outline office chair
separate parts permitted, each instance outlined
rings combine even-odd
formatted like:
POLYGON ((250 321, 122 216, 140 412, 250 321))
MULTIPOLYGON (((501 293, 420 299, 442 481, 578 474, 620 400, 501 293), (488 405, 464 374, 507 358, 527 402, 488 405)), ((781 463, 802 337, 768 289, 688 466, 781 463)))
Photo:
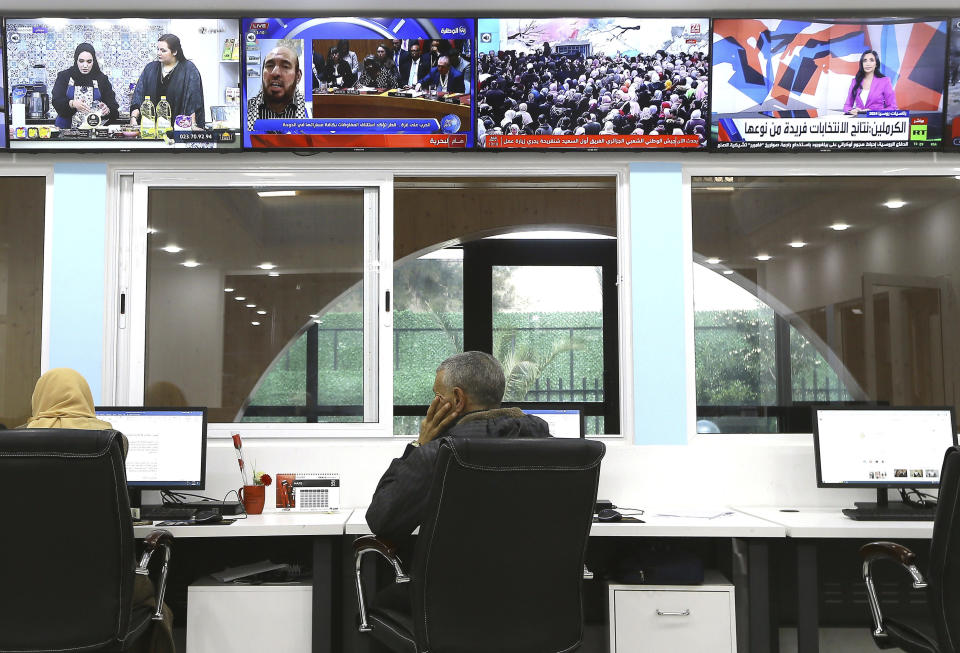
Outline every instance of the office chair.
POLYGON ((394 546, 370 536, 358 538, 354 544, 360 628, 394 651, 442 653, 530 653, 571 651, 579 647, 583 634, 582 589, 585 550, 591 525, 604 444, 584 439, 529 439, 443 438, 408 577, 404 572, 394 546), (361 579, 362 556, 373 550, 383 556, 394 566, 396 584, 377 594, 367 611, 361 579))
POLYGON ((2 516, 4 523, 0 560, 0 652, 67 651, 117 651, 125 649, 160 615, 172 537, 168 531, 156 530, 149 535, 139 566, 135 563, 134 539, 120 434, 114 430, 26 429, 5 431, 0 437, 0 478, 8 495, 2 516), (155 610, 144 607, 131 609, 135 573, 145 575, 153 552, 162 551, 155 610))
POLYGON ((892 542, 875 542, 864 545, 860 550, 864 577, 873 623, 872 636, 878 647, 882 649, 898 647, 909 653, 960 653, 960 447, 952 447, 947 450, 941 471, 939 496, 934 521, 928 573, 926 580, 916 565, 916 554, 906 547, 892 542), (879 560, 890 560, 902 566, 912 576, 914 589, 926 589, 928 609, 933 628, 929 633, 917 625, 886 617, 882 614, 873 580, 872 565, 879 560))

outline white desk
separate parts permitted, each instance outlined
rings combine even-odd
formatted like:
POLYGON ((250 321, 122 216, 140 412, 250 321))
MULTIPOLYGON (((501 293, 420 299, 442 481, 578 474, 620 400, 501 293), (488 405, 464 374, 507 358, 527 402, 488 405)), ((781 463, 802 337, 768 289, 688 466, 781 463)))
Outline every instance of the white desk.
MULTIPOLYGON (((291 536, 304 536, 312 538, 312 559, 313 577, 312 600, 312 653, 332 653, 334 637, 334 579, 340 572, 340 565, 334 554, 335 542, 343 536, 345 522, 352 515, 350 508, 333 514, 313 513, 279 512, 273 511, 247 517, 228 524, 169 526, 159 527, 170 531, 175 538, 213 538, 291 536)), ((145 537, 156 526, 138 526, 134 528, 135 537, 145 537)))
MULTIPOLYGON (((351 515, 351 510, 347 509, 333 514, 320 513, 266 512, 260 515, 249 515, 245 519, 241 518, 229 524, 170 526, 159 527, 169 531, 177 538, 245 537, 268 536, 339 536, 343 534, 344 524, 351 515)), ((135 526, 134 531, 136 537, 144 537, 157 526, 135 526)))
POLYGON ((838 538, 923 539, 932 537, 933 521, 862 521, 854 520, 842 514, 841 507, 805 507, 791 508, 785 512, 781 508, 770 506, 737 506, 736 510, 762 519, 780 524, 785 528, 787 537, 798 538, 838 538))
POLYGON ((819 507, 788 507, 786 513, 781 507, 767 506, 738 506, 736 510, 767 520, 777 522, 785 528, 787 537, 797 539, 796 559, 798 573, 797 590, 797 629, 798 653, 817 653, 819 649, 819 617, 818 590, 819 584, 816 539, 847 539, 878 540, 931 539, 933 526, 933 521, 860 521, 851 519, 842 514, 840 506, 827 508, 819 507))
MULTIPOLYGON (((748 630, 746 636, 750 643, 750 653, 768 653, 774 649, 776 632, 773 628, 770 607, 769 560, 769 539, 783 539, 787 534, 783 525, 752 514, 730 509, 717 509, 718 513, 727 510, 731 513, 711 518, 662 516, 658 513, 682 515, 687 513, 682 509, 650 508, 644 506, 646 512, 640 517, 645 523, 630 522, 592 523, 590 537, 678 537, 731 539, 739 542, 738 546, 747 550, 746 592, 741 591, 738 603, 743 602, 748 630)), ((372 534, 365 520, 366 507, 356 508, 346 522, 344 530, 346 539, 351 540, 358 536, 372 534)), ((350 548, 346 543, 343 550, 347 552, 350 548)))
MULTIPOLYGON (((644 515, 637 517, 645 523, 633 522, 593 523, 590 533, 590 537, 701 537, 724 538, 785 538, 786 531, 783 525, 758 516, 732 510, 730 514, 711 518, 661 516, 657 512, 684 515, 682 508, 677 510, 647 510, 644 515)), ((345 535, 370 535, 371 531, 365 520, 366 507, 355 509, 346 522, 344 530, 345 535)))

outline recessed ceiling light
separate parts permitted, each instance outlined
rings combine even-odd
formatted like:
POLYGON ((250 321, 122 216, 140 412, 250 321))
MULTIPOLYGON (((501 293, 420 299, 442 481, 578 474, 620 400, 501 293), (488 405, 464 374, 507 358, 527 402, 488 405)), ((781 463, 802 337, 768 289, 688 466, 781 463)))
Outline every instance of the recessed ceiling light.
POLYGON ((954 178, 958 180, 960 180, 960 175, 955 175, 954 178))
POLYGON ((281 273, 277 272, 269 272, 268 275, 270 277, 279 277, 281 273))
POLYGON ((712 257, 705 260, 708 264, 715 265, 719 264, 722 260, 720 258, 712 257))
POLYGON ((884 206, 891 209, 897 209, 905 206, 907 202, 900 200, 890 200, 886 202, 885 201, 884 206))
POLYGON ((735 272, 732 270, 723 270, 722 273, 724 275, 731 275, 735 272))
POLYGON ((157 229, 151 227, 147 227, 146 234, 150 235, 158 233, 157 229))
POLYGON ((854 314, 858 315, 862 315, 863 314, 863 310, 858 308, 852 308, 851 311, 854 314))
POLYGON ((805 247, 807 243, 803 241, 799 240, 796 240, 789 243, 789 246, 793 248, 800 248, 805 247))
POLYGON ((262 315, 266 315, 267 313, 267 311, 263 310, 259 310, 258 309, 257 314, 262 315))
POLYGON ((836 231, 842 231, 850 228, 850 224, 839 222, 831 225, 830 224, 830 228, 836 231))
POLYGON ((196 261, 191 259, 192 260, 187 260, 181 263, 181 265, 185 267, 192 268, 199 267, 200 263, 196 261))
POLYGON ((315 319, 319 317, 319 314, 310 314, 309 317, 315 319))
POLYGON ((259 197, 263 198, 272 197, 287 197, 296 196, 297 191, 293 190, 279 190, 275 191, 262 191, 257 193, 259 197))
POLYGON ((772 256, 767 254, 761 254, 754 257, 754 258, 759 261, 767 261, 772 259, 772 256))
POLYGON ((250 303, 245 305, 247 306, 245 307, 250 308, 256 308, 256 304, 254 303, 250 303))
POLYGON ((251 321, 251 325, 255 326, 259 326, 261 323, 258 321, 251 321))
POLYGON ((166 252, 171 253, 179 253, 184 249, 174 244, 168 244, 168 245, 160 249, 166 252))
POLYGON ((234 288, 230 287, 227 287, 223 289, 225 292, 230 293, 234 291, 234 288))
POLYGON ((245 296, 237 296, 236 295, 235 300, 239 301, 243 301, 247 299, 246 298, 245 296))
POLYGON ((268 262, 264 262, 256 266, 257 268, 265 270, 271 270, 277 267, 276 265, 268 262))

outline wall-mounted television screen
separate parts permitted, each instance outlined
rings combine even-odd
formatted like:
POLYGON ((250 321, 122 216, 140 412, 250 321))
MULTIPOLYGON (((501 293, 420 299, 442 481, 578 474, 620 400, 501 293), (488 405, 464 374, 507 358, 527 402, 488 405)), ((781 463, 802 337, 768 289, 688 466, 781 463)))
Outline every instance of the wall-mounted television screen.
POLYGON ((477 67, 478 146, 490 149, 536 148, 599 149, 697 149, 707 145, 709 18, 504 18, 478 20, 477 67))
POLYGON ((947 94, 946 127, 945 144, 955 149, 960 147, 960 17, 952 17, 950 21, 950 39, 948 65, 947 94))
POLYGON ((474 138, 473 91, 473 42, 475 18, 244 18, 242 28, 244 43, 244 145, 249 148, 310 149, 460 149, 471 147, 474 138))
POLYGON ((7 18, 5 23, 10 149, 215 149, 240 147, 239 19, 171 19, 127 18, 123 19, 7 18))
POLYGON ((790 150, 925 149, 939 146, 943 135, 944 81, 947 39, 947 20, 891 19, 842 20, 715 19, 713 23, 712 64, 712 140, 718 150, 790 150))
MULTIPOLYGON (((0 148, 6 148, 8 140, 7 133, 7 96, 5 90, 3 76, 0 72, 0 148)), ((4 58, 2 48, 0 48, 0 71, 2 71, 4 58)))

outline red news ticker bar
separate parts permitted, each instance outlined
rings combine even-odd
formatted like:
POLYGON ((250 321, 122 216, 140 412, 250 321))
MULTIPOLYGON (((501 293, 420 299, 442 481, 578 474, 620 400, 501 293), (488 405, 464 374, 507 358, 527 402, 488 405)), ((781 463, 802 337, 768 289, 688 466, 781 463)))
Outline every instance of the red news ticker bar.
POLYGON ((697 148, 701 145, 698 135, 578 135, 574 136, 552 135, 512 135, 486 134, 486 148, 523 148, 532 147, 555 148, 585 147, 590 148, 663 148, 669 147, 684 148, 697 148))
POLYGON ((427 135, 393 134, 385 135, 331 135, 309 134, 271 134, 263 135, 251 134, 251 146, 261 148, 390 148, 461 149, 467 147, 467 134, 427 135))

